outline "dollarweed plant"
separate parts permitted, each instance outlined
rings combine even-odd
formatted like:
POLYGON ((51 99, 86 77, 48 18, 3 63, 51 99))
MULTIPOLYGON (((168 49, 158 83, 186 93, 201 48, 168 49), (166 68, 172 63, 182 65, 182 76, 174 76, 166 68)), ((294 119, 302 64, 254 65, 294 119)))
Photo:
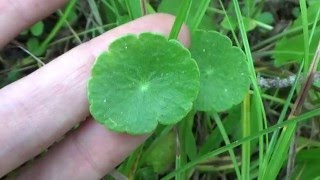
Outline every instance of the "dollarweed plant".
MULTIPOLYGON (((6 77, 0 82, 2 86, 24 75, 23 68, 30 67, 34 69, 49 56, 51 51, 60 52, 107 31, 112 28, 131 21, 145 15, 158 12, 171 14, 177 16, 168 37, 151 32, 145 32, 137 35, 129 34, 114 40, 110 45, 95 61, 87 85, 87 93, 91 113, 96 121, 112 131, 134 135, 150 134, 149 139, 137 149, 109 175, 105 179, 214 179, 259 179, 263 180, 276 179, 319 179, 320 156, 319 127, 320 104, 318 63, 320 58, 320 2, 316 0, 279 1, 229 0, 109 0, 90 0, 83 2, 71 0, 66 7, 60 10, 51 21, 47 20, 38 23, 17 39, 25 43, 28 54, 20 61, 11 65, 4 65, 0 75, 6 77), (188 48, 176 39, 184 22, 190 30, 191 42, 188 48), (87 24, 76 24, 89 18, 87 24)), ((11 58, 6 53, 0 56, 11 58)))

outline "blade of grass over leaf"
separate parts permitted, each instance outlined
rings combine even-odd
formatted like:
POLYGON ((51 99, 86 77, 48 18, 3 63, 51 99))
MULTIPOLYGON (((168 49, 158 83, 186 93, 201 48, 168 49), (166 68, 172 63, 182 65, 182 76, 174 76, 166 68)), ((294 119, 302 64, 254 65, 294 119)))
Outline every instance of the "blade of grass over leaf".
POLYGON ((205 13, 206 12, 210 2, 210 0, 198 0, 198 5, 199 3, 198 9, 194 16, 192 20, 191 19, 190 28, 191 32, 195 31, 198 27, 205 13))
MULTIPOLYGON (((248 136, 250 136, 251 132, 251 125, 250 120, 251 122, 250 115, 250 94, 248 93, 245 98, 242 107, 242 137, 244 138, 248 136)), ((251 147, 251 143, 252 142, 248 141, 242 144, 242 167, 242 178, 240 179, 250 179, 250 165, 251 147)))
MULTIPOLYGON (((230 20, 230 19, 224 6, 222 2, 222 0, 219 0, 220 5, 223 10, 223 12, 225 16, 230 27, 232 26, 230 20)), ((237 47, 241 48, 241 44, 240 44, 234 29, 232 27, 231 30, 232 36, 234 40, 236 43, 237 47)))
POLYGON ((128 10, 129 15, 132 20, 135 19, 136 19, 142 16, 143 15, 142 6, 142 1, 144 0, 125 0, 126 5, 128 10))
POLYGON ((168 180, 175 176, 175 174, 180 172, 185 171, 201 163, 206 161, 211 158, 223 153, 240 145, 248 141, 251 141, 267 134, 273 132, 278 129, 284 128, 286 126, 300 122, 304 121, 309 120, 314 117, 320 115, 320 108, 316 108, 316 109, 310 111, 293 118, 276 125, 272 126, 269 127, 263 130, 244 138, 238 140, 230 144, 220 148, 201 156, 198 158, 188 163, 180 169, 170 173, 163 178, 161 179, 166 180, 168 180))
POLYGON ((169 38, 170 39, 175 39, 177 38, 181 28, 183 24, 187 18, 188 17, 190 8, 193 0, 184 0, 182 4, 181 5, 179 12, 176 18, 170 33, 169 38))
POLYGON ((255 3, 255 0, 245 0, 246 14, 247 17, 251 17, 251 15, 252 15, 255 3))
POLYGON ((252 15, 252 17, 256 17, 257 14, 262 11, 263 8, 265 4, 266 0, 261 0, 261 1, 257 3, 259 3, 256 7, 252 15))
MULTIPOLYGON (((255 71, 254 64, 246 32, 239 4, 237 0, 233 0, 234 5, 240 31, 243 43, 244 43, 244 47, 249 64, 250 76, 254 92, 253 99, 256 103, 257 104, 256 108, 257 108, 259 129, 261 131, 263 128, 263 126, 267 127, 267 122, 266 115, 261 95, 259 86, 257 84, 257 79, 255 71)), ((262 135, 260 138, 259 136, 259 167, 262 163, 262 162, 264 154, 264 140, 262 135)))
MULTIPOLYGON (((215 121, 223 138, 226 145, 229 145, 230 143, 230 141, 227 133, 221 121, 219 114, 216 112, 211 112, 211 115, 215 121)), ((234 149, 231 149, 228 151, 234 167, 238 179, 241 179, 241 175, 239 167, 239 164, 235 154, 233 150, 234 149)))
POLYGON ((317 25, 318 19, 319 21, 320 13, 320 8, 319 8, 316 15, 315 20, 314 19, 313 25, 311 30, 310 37, 308 42, 309 46, 310 46, 312 39, 312 38, 314 35, 317 25))
POLYGON ((304 41, 304 71, 302 72, 307 73, 308 70, 310 65, 309 58, 309 35, 308 24, 307 9, 307 5, 306 0, 301 0, 299 1, 300 5, 302 20, 303 31, 304 41))

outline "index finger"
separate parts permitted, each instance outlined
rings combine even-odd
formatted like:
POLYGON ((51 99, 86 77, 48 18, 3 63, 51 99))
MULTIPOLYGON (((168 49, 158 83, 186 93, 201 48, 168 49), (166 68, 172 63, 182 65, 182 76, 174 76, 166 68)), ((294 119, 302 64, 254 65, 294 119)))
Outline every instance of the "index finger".
MULTIPOLYGON (((53 143, 55 139, 62 135, 80 121, 85 119, 88 114, 88 105, 86 93, 86 85, 92 64, 96 57, 102 52, 106 50, 108 46, 112 41, 120 36, 130 33, 137 34, 148 31, 166 35, 170 32, 174 19, 172 16, 161 14, 155 14, 138 19, 120 27, 114 29, 84 44, 77 47, 65 54, 23 79, 0 90, 0 127, 0 144, 3 145, 0 149, 0 176, 16 167, 25 161, 39 153, 53 143)), ((181 31, 179 38, 184 44, 188 44, 188 31, 185 26, 181 31)))

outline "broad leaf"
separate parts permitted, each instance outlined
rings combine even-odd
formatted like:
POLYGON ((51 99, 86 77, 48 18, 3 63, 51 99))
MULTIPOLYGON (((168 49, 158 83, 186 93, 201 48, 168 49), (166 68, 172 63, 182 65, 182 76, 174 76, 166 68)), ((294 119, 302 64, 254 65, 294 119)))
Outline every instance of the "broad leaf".
POLYGON ((160 173, 164 171, 173 164, 175 160, 176 150, 176 139, 174 131, 170 131, 169 133, 159 138, 158 141, 154 141, 157 143, 150 145, 153 147, 148 151, 147 152, 149 153, 145 153, 145 163, 150 166, 152 167, 155 172, 160 173))
POLYGON ((181 120, 191 109, 199 91, 199 71, 195 61, 191 57, 190 53, 177 40, 167 40, 164 36, 148 33, 144 33, 138 36, 130 35, 118 39, 109 46, 109 50, 98 57, 92 70, 92 75, 88 85, 88 94, 90 106, 90 110, 94 118, 99 122, 105 125, 112 130, 120 132, 126 132, 132 134, 139 134, 152 132, 156 127, 158 122, 165 125, 173 124, 181 120))
POLYGON ((190 50, 193 57, 197 62, 200 70, 200 91, 197 99, 195 102, 195 109, 203 111, 208 111, 212 110, 219 111, 224 111, 241 102, 249 89, 249 74, 248 67, 245 56, 241 49, 232 46, 231 40, 227 37, 216 32, 210 31, 197 31, 193 34, 191 48, 190 50))
POLYGON ((35 36, 39 36, 43 33, 44 29, 44 23, 41 21, 39 21, 30 28, 31 33, 35 36))
POLYGON ((305 149, 298 152, 296 160, 296 166, 293 172, 292 178, 293 176, 294 178, 292 179, 319 179, 320 177, 319 173, 320 161, 319 152, 320 154, 320 149, 318 148, 314 148, 310 149, 305 149))

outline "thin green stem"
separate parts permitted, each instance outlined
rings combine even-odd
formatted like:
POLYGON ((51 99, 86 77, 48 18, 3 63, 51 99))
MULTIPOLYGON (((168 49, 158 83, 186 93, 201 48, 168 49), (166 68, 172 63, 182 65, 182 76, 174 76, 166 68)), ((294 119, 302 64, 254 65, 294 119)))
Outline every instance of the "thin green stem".
POLYGON ((48 36, 41 44, 39 48, 39 52, 37 52, 37 55, 39 55, 43 54, 48 45, 56 35, 63 25, 77 2, 77 0, 70 0, 64 12, 62 18, 61 16, 59 20, 56 24, 48 36))
MULTIPOLYGON (((248 93, 245 98, 243 103, 242 114, 242 137, 244 138, 250 136, 251 132, 250 113, 250 94, 248 93)), ((251 147, 251 142, 249 141, 242 144, 242 179, 250 179, 250 165, 251 147)))
POLYGON ((307 73, 310 65, 309 54, 309 41, 308 43, 309 37, 308 22, 307 11, 307 7, 306 0, 300 0, 300 5, 302 21, 303 30, 304 42, 304 68, 303 72, 306 73, 307 73))
MULTIPOLYGON (((227 133, 223 125, 218 113, 216 112, 212 112, 211 114, 213 117, 222 136, 226 145, 229 145, 230 143, 230 141, 227 133)), ((238 162, 235 154, 233 150, 234 149, 229 149, 231 150, 228 150, 233 164, 234 166, 235 171, 238 179, 241 179, 241 175, 239 167, 239 163, 238 162)))
MULTIPOLYGON (((263 128, 264 130, 263 126, 267 127, 267 122, 266 115, 262 99, 260 92, 260 89, 257 83, 257 78, 255 73, 255 69, 253 60, 246 32, 239 4, 237 0, 233 0, 233 2, 235 9, 237 17, 239 27, 243 42, 249 66, 250 76, 250 77, 254 92, 253 100, 255 101, 257 110, 257 119, 260 132, 263 128)), ((262 163, 263 158, 264 154, 264 137, 262 136, 260 137, 259 138, 259 165, 263 164, 262 163)))
POLYGON ((318 19, 319 21, 320 13, 320 7, 318 10, 314 21, 313 24, 310 35, 309 41, 308 42, 310 47, 312 41, 312 37, 313 37, 316 30, 317 24, 318 19))
MULTIPOLYGON (((176 157, 175 166, 176 170, 180 168, 184 164, 183 161, 181 149, 181 139, 178 128, 176 126, 174 129, 176 133, 176 157)), ((175 180, 183 180, 183 172, 179 172, 181 173, 177 173, 175 177, 175 180)))
MULTIPOLYGON (((224 6, 222 2, 222 0, 219 0, 220 5, 223 10, 224 14, 227 19, 227 21, 230 27, 232 27, 229 16, 228 17, 227 11, 226 11, 224 6)), ((234 30, 234 29, 231 28, 231 32, 234 40, 236 43, 237 47, 241 48, 241 46, 238 39, 236 34, 234 30)))
POLYGON ((211 0, 201 0, 198 2, 199 6, 197 12, 195 14, 193 19, 191 20, 190 27, 191 32, 194 32, 198 27, 201 22, 202 19, 204 15, 207 10, 208 7, 211 0))
POLYGON ((220 14, 225 15, 225 10, 221 10, 213 7, 208 7, 207 10, 209 12, 217 13, 220 14))
POLYGON ((181 28, 186 19, 187 19, 192 2, 192 0, 184 0, 182 4, 181 5, 179 12, 176 18, 170 33, 169 38, 170 39, 177 39, 178 36, 181 28))
MULTIPOLYGON (((303 31, 304 26, 298 26, 298 27, 286 30, 281 33, 277 34, 278 35, 272 36, 272 37, 260 42, 260 43, 257 44, 252 46, 252 50, 256 51, 257 50, 273 42, 277 41, 277 40, 282 38, 286 36, 298 34, 303 31)), ((313 23, 309 23, 308 26, 308 28, 312 27, 314 25, 313 23)), ((317 23, 319 20, 316 22, 317 23)))
MULTIPOLYGON (((88 0, 88 3, 94 18, 98 26, 102 26, 103 25, 102 18, 101 18, 99 10, 95 1, 93 0, 88 0)), ((103 33, 103 29, 101 28, 98 29, 101 34, 103 33)))
MULTIPOLYGON (((79 36, 78 35, 71 26, 67 20, 65 20, 65 22, 70 31, 73 35, 74 37, 78 42, 78 44, 81 44, 82 42, 79 36)), ((58 15, 61 17, 64 15, 62 11, 60 10, 58 10, 58 15)))
POLYGON ((128 14, 131 20, 132 19, 133 20, 134 19, 132 13, 130 9, 130 0, 125 0, 125 3, 127 8, 128 14))
MULTIPOLYGON (((116 23, 110 23, 112 24, 107 24, 99 27, 95 27, 81 32, 74 32, 78 35, 76 36, 82 36, 87 34, 91 32, 94 32, 98 30, 98 28, 109 29, 107 28, 115 27, 116 25, 116 23)), ((53 42, 48 45, 48 46, 52 46, 62 42, 67 41, 73 38, 75 38, 75 36, 73 35, 69 35, 71 36, 64 37, 53 42)))

